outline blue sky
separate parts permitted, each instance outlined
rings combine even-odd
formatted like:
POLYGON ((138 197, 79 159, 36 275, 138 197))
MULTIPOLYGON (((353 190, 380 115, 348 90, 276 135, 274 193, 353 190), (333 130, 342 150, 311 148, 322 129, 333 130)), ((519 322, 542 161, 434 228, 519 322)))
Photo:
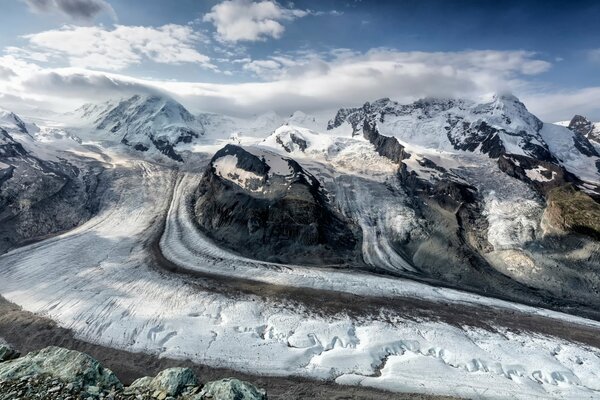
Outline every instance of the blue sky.
POLYGON ((600 2, 596 1, 380 1, 335 0, 286 2, 241 0, 210 1, 190 0, 2 0, 3 12, 0 41, 0 105, 34 103, 41 107, 56 108, 56 93, 62 90, 70 96, 69 104, 119 95, 119 91, 160 90, 177 98, 193 109, 233 113, 256 113, 270 108, 280 111, 353 105, 384 96, 410 101, 423 96, 483 96, 496 91, 512 91, 546 119, 563 119, 578 111, 600 120, 600 83, 600 2))

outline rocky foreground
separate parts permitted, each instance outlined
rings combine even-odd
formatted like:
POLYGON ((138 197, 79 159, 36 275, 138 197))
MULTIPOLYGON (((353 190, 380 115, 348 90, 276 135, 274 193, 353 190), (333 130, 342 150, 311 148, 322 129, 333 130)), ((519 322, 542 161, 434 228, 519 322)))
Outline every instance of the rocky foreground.
POLYGON ((170 368, 162 371, 154 377, 143 377, 136 380, 126 388, 111 370, 105 368, 96 360, 85 353, 52 346, 20 357, 18 352, 6 345, 0 345, 0 400, 19 399, 91 399, 110 399, 209 400, 267 400, 266 391, 258 388, 249 383, 231 378, 201 384, 192 370, 188 368, 170 368))

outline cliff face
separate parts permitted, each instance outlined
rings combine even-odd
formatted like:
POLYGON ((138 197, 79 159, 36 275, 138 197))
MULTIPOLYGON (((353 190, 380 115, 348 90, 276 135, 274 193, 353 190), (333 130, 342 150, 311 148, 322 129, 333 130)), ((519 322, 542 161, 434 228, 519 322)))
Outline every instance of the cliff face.
POLYGON ((215 240, 244 255, 262 260, 294 263, 317 264, 330 263, 339 264, 354 260, 357 256, 358 239, 350 222, 332 208, 319 181, 292 159, 254 149, 245 149, 239 146, 227 145, 215 154, 199 185, 195 202, 196 221, 205 232, 215 240))
POLYGON ((545 221, 550 227, 563 232, 573 232, 587 235, 600 241, 600 204, 596 202, 589 196, 582 191, 578 191, 571 185, 567 185, 550 190, 548 195, 547 206, 544 213, 544 217, 545 221))

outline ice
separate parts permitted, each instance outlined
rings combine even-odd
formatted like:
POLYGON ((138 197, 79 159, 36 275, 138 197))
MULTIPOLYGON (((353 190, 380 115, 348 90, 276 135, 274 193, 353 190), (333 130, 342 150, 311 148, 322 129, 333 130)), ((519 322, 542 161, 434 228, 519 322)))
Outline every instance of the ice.
POLYGON ((552 152, 560 161, 563 166, 570 172, 578 176, 580 179, 598 184, 600 181, 600 172, 596 167, 595 163, 600 160, 598 157, 589 157, 579 152, 574 143, 574 133, 568 129, 554 124, 545 124, 540 132, 545 141, 552 152))

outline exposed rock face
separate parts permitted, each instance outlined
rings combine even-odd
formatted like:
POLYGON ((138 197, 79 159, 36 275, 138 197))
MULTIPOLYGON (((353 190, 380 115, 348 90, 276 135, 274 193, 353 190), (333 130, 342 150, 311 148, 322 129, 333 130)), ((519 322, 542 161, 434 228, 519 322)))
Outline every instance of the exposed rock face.
MULTIPOLYGON (((5 130, 0 127, 0 254, 24 241, 72 228, 89 219, 96 211, 98 199, 98 177, 102 170, 100 165, 82 169, 66 161, 61 162, 44 160, 28 152, 21 143, 5 130)), ((19 129, 26 129, 24 125, 18 124, 19 129)))
POLYGON ((599 156, 598 151, 589 141, 594 141, 600 144, 600 130, 597 130, 595 125, 585 117, 580 115, 575 115, 569 123, 568 128, 576 134, 575 139, 575 145, 579 151, 589 156, 599 156))
POLYGON ((122 385, 116 376, 109 370, 101 366, 98 361, 83 353, 52 346, 11 361, 6 361, 0 364, 0 380, 17 380, 34 375, 46 375, 63 381, 72 383, 79 388, 97 387, 101 389, 122 388, 122 385))
POLYGON ((567 185, 552 189, 549 192, 546 209, 544 213, 544 217, 545 221, 550 227, 563 232, 573 232, 587 235, 597 240, 600 240, 600 204, 594 201, 591 197, 584 193, 575 189, 572 185, 567 185))
POLYGON ((244 148, 233 145, 227 145, 215 154, 198 187, 195 209, 198 224, 212 238, 245 255, 263 260, 313 264, 342 263, 353 260, 358 256, 357 249, 358 240, 351 223, 331 207, 325 192, 316 178, 306 171, 294 160, 255 148, 244 148))
POLYGON ((5 344, 0 344, 0 362, 2 362, 12 360, 18 358, 20 355, 20 353, 11 347, 5 344))
POLYGON ((207 383, 202 389, 196 400, 207 399, 232 400, 266 400, 267 398, 266 391, 259 389, 252 385, 246 382, 231 378, 207 383))
POLYGON ((587 137, 593 130, 593 123, 583 116, 579 115, 575 115, 571 120, 568 126, 569 129, 582 135, 587 137))
POLYGON ((579 180, 563 168, 553 163, 537 160, 529 157, 517 155, 502 155, 498 160, 499 169, 511 176, 527 183, 545 198, 551 189, 562 186, 570 182, 576 182, 579 180))
POLYGON ((398 163, 411 156, 405 150, 395 137, 386 137, 378 133, 376 122, 365 118, 363 126, 363 134, 365 138, 374 145, 376 152, 380 155, 389 159, 394 162, 398 163))

